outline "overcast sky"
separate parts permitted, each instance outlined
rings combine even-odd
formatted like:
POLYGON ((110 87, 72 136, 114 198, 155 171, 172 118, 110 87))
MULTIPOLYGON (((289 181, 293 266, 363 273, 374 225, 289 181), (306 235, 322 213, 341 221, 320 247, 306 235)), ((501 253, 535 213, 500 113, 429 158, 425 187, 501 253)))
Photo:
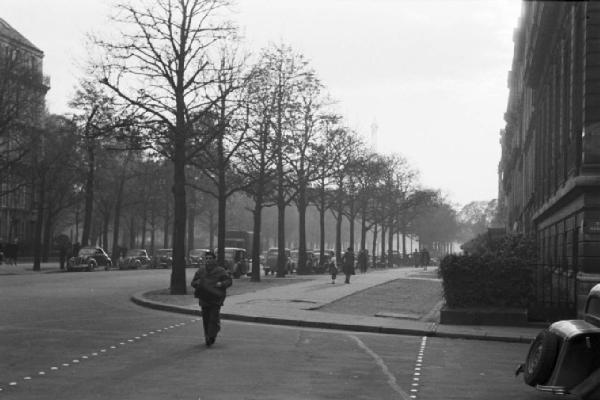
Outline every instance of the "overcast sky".
MULTIPOLYGON (((512 33, 517 24, 521 3, 517 0, 239 0, 235 8, 235 18, 244 34, 247 48, 255 52, 272 42, 289 44, 309 59, 331 94, 339 103, 338 108, 350 126, 370 140, 373 122, 377 125, 377 150, 382 153, 400 153, 420 172, 422 185, 440 190, 452 201, 459 204, 496 198, 498 185, 497 168, 500 156, 499 132, 505 125, 503 118, 507 102, 507 74, 510 69, 513 52, 512 33)), ((0 16, 31 41, 45 53, 45 73, 51 77, 51 89, 47 96, 48 109, 54 113, 64 113, 80 72, 75 62, 85 56, 84 33, 106 27, 110 0, 0 0, 0 16)))

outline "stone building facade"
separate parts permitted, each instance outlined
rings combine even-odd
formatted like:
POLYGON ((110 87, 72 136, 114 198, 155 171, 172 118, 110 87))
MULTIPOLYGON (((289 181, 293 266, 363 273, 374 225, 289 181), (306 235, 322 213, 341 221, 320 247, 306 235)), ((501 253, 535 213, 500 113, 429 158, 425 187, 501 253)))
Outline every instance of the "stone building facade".
POLYGON ((43 75, 43 61, 44 53, 4 20, 0 18, 0 242, 12 241, 18 238, 22 248, 31 243, 33 235, 33 227, 35 222, 34 201, 31 184, 32 180, 29 164, 32 155, 40 144, 36 137, 42 124, 42 119, 45 112, 45 95, 49 88, 49 78, 43 75))
POLYGON ((502 157, 499 166, 499 207, 509 231, 533 233, 537 238, 540 264, 554 276, 544 283, 545 297, 552 297, 552 291, 561 292, 573 306, 573 310, 582 310, 583 299, 593 284, 600 282, 600 2, 524 2, 518 28, 514 32, 514 58, 508 81, 510 92, 505 119, 507 124, 501 134, 502 157), (561 279, 567 284, 563 287, 557 284, 561 279))

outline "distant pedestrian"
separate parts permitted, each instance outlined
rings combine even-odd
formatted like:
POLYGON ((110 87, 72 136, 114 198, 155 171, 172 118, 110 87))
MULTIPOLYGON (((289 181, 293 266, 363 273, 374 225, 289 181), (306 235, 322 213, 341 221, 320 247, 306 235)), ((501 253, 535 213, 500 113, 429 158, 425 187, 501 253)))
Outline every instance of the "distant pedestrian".
POLYGON ((330 283, 334 284, 337 277, 338 270, 334 260, 332 258, 329 263, 329 268, 328 266, 329 272, 329 273, 331 276, 332 282, 330 283))
POLYGON ((358 261, 359 269, 363 274, 366 273, 367 269, 367 263, 368 257, 367 250, 363 249, 359 252, 358 257, 358 261))
POLYGON ((7 264, 16 266, 17 264, 18 252, 19 247, 18 242, 18 238, 15 238, 12 243, 7 243, 5 246, 5 253, 7 264))
POLYGON ((67 256, 67 247, 65 244, 61 244, 59 248, 59 260, 60 270, 64 270, 65 268, 65 264, 67 256))
POLYGON ((232 285, 232 279, 230 273, 222 267, 217 264, 216 257, 213 251, 207 251, 205 254, 205 263, 198 268, 190 285, 195 289, 194 295, 199 301, 199 306, 201 307, 205 340, 205 344, 209 347, 214 344, 218 333, 220 330, 220 310, 226 297, 226 289, 232 285))
POLYGON ((342 257, 342 269, 345 275, 345 283, 348 284, 350 283, 350 276, 355 274, 354 268, 355 258, 354 253, 352 247, 349 247, 342 257))
POLYGON ((79 242, 75 242, 72 247, 73 254, 72 255, 73 257, 77 257, 81 246, 79 242))
POLYGON ((429 253, 426 248, 423 248, 421 252, 421 259, 420 261, 423 266, 425 271, 426 271, 428 266, 430 262, 430 257, 429 253))
POLYGON ((13 248, 13 263, 16 267, 19 253, 19 239, 17 238, 14 239, 13 248))
POLYGON ((412 256, 414 264, 414 267, 417 268, 420 266, 421 255, 419 251, 416 248, 413 252, 412 256))

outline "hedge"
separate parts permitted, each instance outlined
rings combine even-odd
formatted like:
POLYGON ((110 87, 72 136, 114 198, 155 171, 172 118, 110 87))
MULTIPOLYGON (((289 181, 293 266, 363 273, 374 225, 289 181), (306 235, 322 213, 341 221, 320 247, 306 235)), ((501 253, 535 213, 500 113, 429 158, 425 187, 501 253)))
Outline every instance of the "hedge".
POLYGON ((532 238, 516 235, 508 235, 494 238, 483 236, 476 239, 475 245, 471 247, 472 252, 460 255, 447 255, 440 264, 439 273, 442 280, 443 293, 447 306, 453 308, 476 307, 527 307, 532 293, 532 274, 530 266, 535 263, 535 247, 532 238))

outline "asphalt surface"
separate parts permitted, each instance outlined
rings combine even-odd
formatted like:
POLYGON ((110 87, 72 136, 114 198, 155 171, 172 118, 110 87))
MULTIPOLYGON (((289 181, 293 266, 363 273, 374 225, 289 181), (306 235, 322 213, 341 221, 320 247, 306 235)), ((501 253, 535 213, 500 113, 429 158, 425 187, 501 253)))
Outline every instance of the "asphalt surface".
MULTIPOLYGON (((365 274, 359 274, 352 277, 351 284, 344 284, 342 276, 333 286, 327 275, 314 275, 302 276, 302 282, 268 288, 238 295, 228 296, 222 311, 222 319, 272 324, 367 332, 453 338, 530 343, 541 330, 539 323, 522 326, 442 325, 430 318, 413 319, 413 316, 394 315, 374 316, 355 315, 351 313, 334 313, 320 311, 324 306, 374 287, 399 279, 431 279, 431 275, 423 275, 423 270, 408 267, 379 270, 372 270, 365 274)), ((201 315, 195 300, 189 298, 189 304, 182 304, 181 300, 174 297, 163 296, 158 299, 148 294, 165 286, 145 288, 132 294, 131 299, 136 304, 155 309, 192 315, 201 315)), ((0 265, 0 275, 10 275, 60 273, 57 263, 43 263, 40 271, 33 271, 30 263, 21 263, 16 266, 0 265)), ((430 266, 429 272, 436 270, 430 266)), ((434 315, 438 310, 430 310, 434 315)))
POLYGON ((138 306, 130 301, 130 295, 164 287, 170 274, 168 270, 58 273, 54 266, 43 266, 41 273, 29 271, 25 265, 22 273, 14 269, 0 277, 0 297, 4 305, 0 328, 0 399, 166 399, 415 399, 549 399, 553 397, 535 391, 513 376, 514 367, 526 354, 528 344, 483 340, 468 340, 422 335, 413 331, 410 335, 361 332, 371 318, 379 322, 374 332, 382 332, 394 318, 368 317, 359 324, 352 314, 341 315, 325 311, 330 300, 338 301, 406 272, 390 270, 354 276, 350 285, 331 285, 325 275, 229 297, 226 304, 233 316, 259 318, 279 318, 284 322, 253 323, 226 321, 215 346, 208 349, 204 346, 197 304, 184 305, 176 312, 162 312, 138 306), (323 325, 326 329, 305 327, 311 323, 347 324, 347 326, 323 325), (250 315, 253 303, 261 316, 250 315), (314 315, 321 315, 329 321, 314 320, 314 315), (299 322, 303 314, 311 316, 299 322))

